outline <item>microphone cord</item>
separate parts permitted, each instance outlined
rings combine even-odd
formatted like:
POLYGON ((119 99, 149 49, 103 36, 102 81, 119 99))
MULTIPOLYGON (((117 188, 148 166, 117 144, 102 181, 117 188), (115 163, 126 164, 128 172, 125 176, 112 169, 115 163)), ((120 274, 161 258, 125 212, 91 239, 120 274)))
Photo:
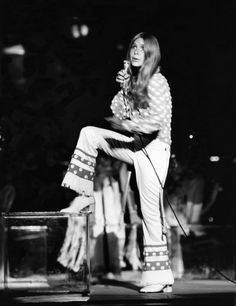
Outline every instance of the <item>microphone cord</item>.
MULTIPOLYGON (((184 229, 175 211, 168 198, 167 192, 166 191, 161 181, 157 172, 149 155, 144 145, 142 140, 142 136, 139 134, 137 135, 139 136, 141 143, 142 147, 142 151, 146 156, 151 164, 156 176, 163 191, 163 193, 171 210, 175 217, 177 221, 177 222, 181 229, 185 237, 188 238, 189 236, 184 229)), ((207 261, 207 262, 212 270, 216 271, 216 272, 227 280, 231 282, 236 285, 236 281, 235 281, 227 276, 222 272, 218 269, 212 265, 207 261)), ((126 107, 127 108, 126 92, 127 88, 125 88, 124 84, 120 87, 122 87, 123 97, 124 103, 126 107)), ((124 61, 124 69, 127 73, 128 65, 129 67, 129 63, 128 61, 124 61)), ((126 111, 130 111, 131 110, 126 109, 126 111)))
MULTIPOLYGON (((188 238, 189 236, 184 229, 180 221, 179 220, 177 215, 175 211, 168 198, 167 192, 166 191, 161 181, 157 172, 149 155, 143 143, 141 135, 138 135, 140 139, 142 147, 142 151, 146 156, 151 164, 152 167, 158 179, 160 185, 163 190, 163 193, 166 199, 168 204, 176 219, 185 237, 188 238)), ((207 261, 207 262, 212 270, 216 271, 216 272, 227 280, 231 282, 236 285, 236 281, 230 278, 218 269, 212 265, 207 261)))

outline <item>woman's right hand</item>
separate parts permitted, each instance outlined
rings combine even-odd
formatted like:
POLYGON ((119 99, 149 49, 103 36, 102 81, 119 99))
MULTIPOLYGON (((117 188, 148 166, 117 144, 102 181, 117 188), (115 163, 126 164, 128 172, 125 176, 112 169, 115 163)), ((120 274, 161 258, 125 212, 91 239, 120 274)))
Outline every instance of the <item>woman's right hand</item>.
POLYGON ((122 88, 125 83, 127 84, 130 78, 130 75, 123 69, 119 71, 118 72, 116 78, 116 82, 120 83, 120 85, 122 88))

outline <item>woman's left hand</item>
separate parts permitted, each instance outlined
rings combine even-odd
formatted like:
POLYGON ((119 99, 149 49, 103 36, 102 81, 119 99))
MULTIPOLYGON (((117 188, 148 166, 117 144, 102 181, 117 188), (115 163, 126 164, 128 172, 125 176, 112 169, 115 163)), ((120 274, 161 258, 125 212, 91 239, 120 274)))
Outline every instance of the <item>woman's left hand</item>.
POLYGON ((122 120, 119 119, 115 117, 106 117, 108 118, 104 118, 109 122, 110 122, 111 125, 114 129, 119 130, 125 130, 123 126, 122 125, 122 120))

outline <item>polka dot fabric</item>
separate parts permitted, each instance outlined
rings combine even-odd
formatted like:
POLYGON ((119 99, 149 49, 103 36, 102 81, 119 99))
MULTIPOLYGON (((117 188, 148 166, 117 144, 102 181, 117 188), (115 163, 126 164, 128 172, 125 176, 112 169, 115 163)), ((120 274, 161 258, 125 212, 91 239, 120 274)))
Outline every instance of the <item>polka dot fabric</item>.
POLYGON ((148 86, 148 94, 150 98, 149 107, 146 109, 140 109, 132 111, 128 101, 124 97, 121 91, 113 98, 111 105, 111 109, 115 117, 123 120, 122 124, 125 129, 131 132, 136 132, 149 134, 159 130, 158 135, 159 140, 171 145, 171 129, 172 107, 172 100, 170 90, 168 83, 166 79, 161 73, 157 73, 152 77, 148 86))

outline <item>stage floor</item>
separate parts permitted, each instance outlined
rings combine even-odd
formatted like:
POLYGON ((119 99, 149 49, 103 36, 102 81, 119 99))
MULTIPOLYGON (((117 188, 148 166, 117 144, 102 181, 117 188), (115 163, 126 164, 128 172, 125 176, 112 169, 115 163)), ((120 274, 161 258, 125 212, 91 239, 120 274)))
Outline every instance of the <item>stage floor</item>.
POLYGON ((124 273, 121 279, 105 279, 101 281, 92 283, 90 294, 83 296, 79 294, 60 292, 36 293, 17 292, 13 291, 9 292, 3 291, 0 294, 0 304, 4 306, 20 304, 29 305, 35 304, 42 305, 53 305, 65 303, 72 305, 118 305, 122 306, 127 305, 176 305, 180 306, 189 305, 193 306, 197 305, 201 306, 210 305, 219 305, 223 306, 236 305, 236 285, 226 280, 176 280, 173 289, 173 293, 153 293, 143 294, 139 293, 136 278, 137 280, 137 272, 124 273))

